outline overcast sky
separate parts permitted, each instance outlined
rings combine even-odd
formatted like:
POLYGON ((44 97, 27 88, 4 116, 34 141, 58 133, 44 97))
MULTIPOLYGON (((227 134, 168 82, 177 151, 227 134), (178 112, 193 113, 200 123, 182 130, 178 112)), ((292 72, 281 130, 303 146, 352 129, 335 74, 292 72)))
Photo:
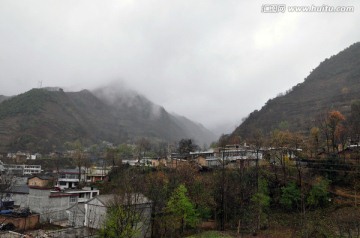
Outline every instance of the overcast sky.
POLYGON ((254 0, 248 1, 232 0, 23 0, 0 0, 0 95, 11 95, 18 94, 39 86, 41 80, 43 86, 59 86, 67 90, 92 89, 113 82, 121 82, 146 96, 155 103, 164 106, 166 110, 185 116, 200 123, 217 132, 230 132, 251 112, 262 107, 267 100, 303 81, 306 76, 326 58, 337 53, 360 39, 360 1, 332 0, 321 0, 275 1, 288 6, 301 5, 355 6, 354 13, 292 13, 287 10, 283 13, 262 13, 262 5, 271 4, 271 0, 254 0))

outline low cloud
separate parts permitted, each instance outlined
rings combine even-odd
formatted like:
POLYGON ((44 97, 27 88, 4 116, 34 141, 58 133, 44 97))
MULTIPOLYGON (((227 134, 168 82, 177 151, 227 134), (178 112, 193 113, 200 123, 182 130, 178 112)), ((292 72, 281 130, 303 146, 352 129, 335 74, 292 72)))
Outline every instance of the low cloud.
MULTIPOLYGON (((163 0, 123 1, 114 1, 83 0, 75 2, 68 0, 30 0, 25 2, 17 0, 1 0, 0 15, 0 95, 14 95, 38 86, 40 80, 43 86, 59 86, 68 90, 95 89, 116 81, 124 82, 127 87, 143 94, 152 101, 168 110, 200 122, 206 126, 217 130, 233 128, 254 109, 259 109, 269 99, 303 81, 310 71, 326 58, 337 53, 360 39, 360 30, 354 22, 360 22, 360 3, 356 1, 342 1, 341 5, 355 5, 355 13, 261 13, 262 4, 269 4, 274 1, 261 2, 253 1, 246 2, 229 0, 221 1, 167 1, 163 0)), ((305 0, 301 4, 325 4, 325 2, 316 2, 305 0)), ((299 4, 299 1, 286 1, 286 5, 299 4)), ((330 5, 337 5, 337 1, 325 1, 330 5)), ((112 93, 117 94, 122 88, 116 87, 112 93)))

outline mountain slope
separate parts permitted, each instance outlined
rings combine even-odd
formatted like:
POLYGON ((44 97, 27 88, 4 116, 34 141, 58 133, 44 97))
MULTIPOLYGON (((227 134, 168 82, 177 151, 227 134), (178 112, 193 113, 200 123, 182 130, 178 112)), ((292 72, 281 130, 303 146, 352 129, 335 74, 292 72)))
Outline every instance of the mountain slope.
POLYGON ((110 88, 104 88, 95 90, 94 93, 98 98, 114 109, 114 114, 117 121, 127 128, 133 128, 128 132, 131 137, 138 137, 142 136, 160 138, 170 141, 176 141, 183 138, 192 138, 198 143, 204 143, 209 144, 217 137, 212 133, 201 125, 183 117, 180 121, 179 117, 168 113, 164 108, 153 103, 143 96, 131 90, 122 90, 116 87, 112 87, 110 88))
POLYGON ((277 128, 285 128, 294 131, 302 131, 307 133, 314 124, 316 119, 320 114, 330 110, 338 110, 347 115, 349 114, 351 101, 360 99, 360 43, 356 43, 338 54, 327 59, 320 64, 316 69, 311 72, 304 82, 295 86, 284 95, 269 100, 259 111, 255 110, 249 116, 233 133, 235 135, 240 135, 247 138, 255 128, 259 128, 266 134, 277 128))
POLYGON ((0 95, 0 103, 5 100, 9 98, 9 97, 2 95, 0 95))
POLYGON ((189 135, 188 138, 194 138, 196 143, 200 143, 203 142, 203 144, 198 145, 202 147, 205 143, 208 146, 212 141, 212 137, 213 139, 215 135, 211 131, 211 134, 202 124, 196 123, 183 116, 172 114, 173 119, 179 127, 183 129, 185 133, 185 134, 189 135))
POLYGON ((192 138, 202 143, 207 143, 215 138, 211 133, 202 127, 193 127, 194 133, 188 133, 186 125, 197 125, 191 121, 181 124, 163 108, 154 104, 142 96, 133 92, 131 95, 123 93, 115 93, 116 97, 105 97, 107 90, 92 92, 85 90, 78 92, 72 92, 66 93, 60 90, 33 89, 27 92, 0 102, 0 151, 5 152, 9 150, 50 151, 56 149, 62 149, 65 142, 81 139, 83 143, 89 145, 104 140, 118 143, 134 141, 138 138, 143 137, 169 141, 176 141, 182 138, 192 138))

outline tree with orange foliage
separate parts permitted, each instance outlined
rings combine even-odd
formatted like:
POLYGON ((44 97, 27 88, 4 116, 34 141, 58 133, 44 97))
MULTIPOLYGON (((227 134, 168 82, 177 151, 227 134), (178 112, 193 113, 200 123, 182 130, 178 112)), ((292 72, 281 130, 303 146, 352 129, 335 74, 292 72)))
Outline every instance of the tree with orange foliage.
POLYGON ((327 128, 328 126, 331 142, 333 152, 337 151, 338 150, 336 140, 336 134, 337 130, 340 131, 340 129, 338 129, 342 126, 341 123, 346 120, 345 119, 344 115, 340 112, 335 110, 334 111, 330 111, 327 118, 327 128))
MULTIPOLYGON (((276 130, 271 133, 270 141, 270 145, 272 148, 270 151, 270 156, 273 161, 275 165, 275 170, 278 163, 281 167, 283 172, 283 181, 285 182, 287 177, 287 173, 286 164, 287 163, 286 159, 289 152, 290 146, 290 141, 291 133, 288 131, 284 131, 276 130)), ((278 176, 275 173, 276 177, 278 176)))

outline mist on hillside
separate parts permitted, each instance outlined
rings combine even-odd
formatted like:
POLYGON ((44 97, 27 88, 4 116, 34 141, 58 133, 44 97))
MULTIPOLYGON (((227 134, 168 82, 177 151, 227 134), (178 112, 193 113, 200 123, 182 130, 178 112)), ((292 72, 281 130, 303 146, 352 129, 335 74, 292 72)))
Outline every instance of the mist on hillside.
POLYGON ((164 110, 164 108, 160 106, 153 103, 144 96, 135 90, 129 87, 125 82, 121 81, 114 81, 99 87, 98 87, 93 90, 94 95, 108 104, 117 108, 122 108, 124 107, 129 108, 133 108, 137 110, 146 110, 150 112, 150 119, 158 119, 161 115, 164 110))

